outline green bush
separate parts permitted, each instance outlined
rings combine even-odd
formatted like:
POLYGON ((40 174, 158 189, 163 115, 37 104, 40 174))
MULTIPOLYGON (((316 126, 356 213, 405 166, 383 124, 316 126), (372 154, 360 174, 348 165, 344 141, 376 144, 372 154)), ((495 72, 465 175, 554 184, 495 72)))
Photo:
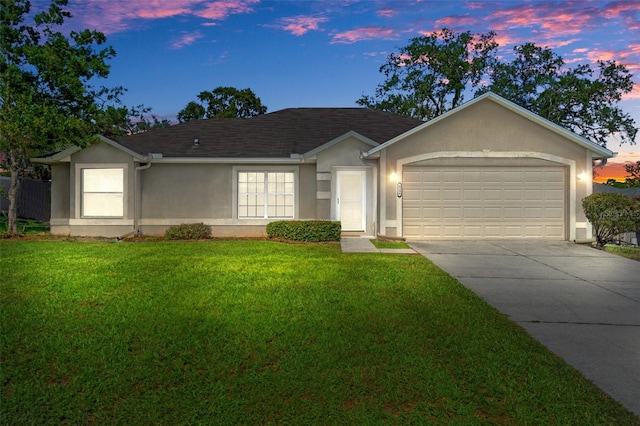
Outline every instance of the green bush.
POLYGON ((202 223, 195 223, 193 224, 182 224, 169 227, 165 232, 165 240, 188 240, 207 239, 211 237, 211 227, 202 223))
POLYGON ((601 248, 609 242, 613 241, 618 234, 640 230, 640 201, 618 193, 594 193, 584 198, 582 204, 586 217, 592 225, 596 240, 596 247, 601 248))
POLYGON ((337 221, 278 221, 267 224, 267 233, 270 238, 280 238, 297 241, 312 242, 339 241, 341 232, 341 224, 337 221))

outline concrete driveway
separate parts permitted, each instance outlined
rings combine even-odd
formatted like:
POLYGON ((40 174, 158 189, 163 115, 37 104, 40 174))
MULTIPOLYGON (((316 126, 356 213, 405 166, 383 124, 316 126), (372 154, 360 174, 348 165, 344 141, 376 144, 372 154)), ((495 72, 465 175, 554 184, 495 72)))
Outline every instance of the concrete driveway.
POLYGON ((411 243, 411 247, 434 263, 528 331, 532 336, 568 362, 612 397, 640 416, 640 262, 635 261, 590 248, 565 242, 508 241, 440 241, 411 243))

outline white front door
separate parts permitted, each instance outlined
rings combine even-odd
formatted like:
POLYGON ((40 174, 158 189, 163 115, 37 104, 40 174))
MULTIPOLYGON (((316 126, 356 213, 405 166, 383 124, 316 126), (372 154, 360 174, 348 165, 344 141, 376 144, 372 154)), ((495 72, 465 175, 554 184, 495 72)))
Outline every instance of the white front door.
POLYGON ((341 221, 342 230, 353 231, 365 231, 365 193, 365 171, 339 171, 337 174, 337 185, 336 210, 337 220, 341 221))

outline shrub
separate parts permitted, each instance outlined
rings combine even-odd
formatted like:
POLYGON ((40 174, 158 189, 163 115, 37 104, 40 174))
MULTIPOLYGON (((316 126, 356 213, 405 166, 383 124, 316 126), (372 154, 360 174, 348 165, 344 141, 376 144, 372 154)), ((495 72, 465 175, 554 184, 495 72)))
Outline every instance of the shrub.
POLYGON ((340 241, 341 225, 339 221, 278 221, 267 224, 267 233, 270 238, 282 238, 296 241, 313 242, 340 241))
POLYGON ((194 223, 192 224, 182 224, 169 227, 165 232, 165 240, 187 240, 206 239, 211 237, 211 227, 202 223, 194 223))
POLYGON ((582 205, 586 216, 590 223, 592 224, 596 239, 596 247, 601 248, 606 244, 614 240, 614 237, 621 233, 633 231, 640 229, 640 201, 631 198, 622 194, 616 193, 595 193, 583 198, 582 205))

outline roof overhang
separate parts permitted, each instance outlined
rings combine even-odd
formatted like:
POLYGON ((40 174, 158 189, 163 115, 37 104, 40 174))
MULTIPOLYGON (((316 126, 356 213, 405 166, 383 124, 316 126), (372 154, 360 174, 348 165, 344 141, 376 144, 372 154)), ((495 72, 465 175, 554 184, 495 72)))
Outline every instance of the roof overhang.
POLYGON ((76 146, 72 146, 62 151, 53 154, 48 156, 42 157, 31 158, 30 161, 37 164, 46 164, 48 165, 56 163, 65 162, 70 162, 71 155, 81 150, 81 148, 76 146))
POLYGON ((353 138, 365 144, 375 148, 380 145, 380 144, 354 131, 350 131, 318 147, 305 153, 301 156, 306 159, 313 158, 319 153, 350 138, 353 138))
POLYGON ((364 153, 364 158, 369 157, 388 147, 449 117, 469 107, 485 100, 490 100, 536 123, 541 126, 558 134, 590 150, 594 159, 613 158, 617 154, 567 129, 539 116, 516 104, 492 92, 488 92, 423 124, 412 129, 364 153))
MULTIPOLYGON (((31 158, 30 161, 39 164, 46 164, 50 165, 56 163, 71 162, 71 156, 84 148, 76 146, 72 146, 60 152, 44 157, 31 158)), ((129 149, 112 140, 101 135, 97 135, 98 141, 103 142, 132 156, 135 160, 144 162, 148 161, 148 157, 140 154, 129 149)))
POLYGON ((163 157, 150 159, 151 162, 155 164, 240 164, 256 164, 265 165, 269 164, 284 165, 290 164, 293 165, 304 163, 312 163, 316 161, 307 159, 302 157, 294 158, 262 158, 226 157, 209 158, 211 157, 163 157))

